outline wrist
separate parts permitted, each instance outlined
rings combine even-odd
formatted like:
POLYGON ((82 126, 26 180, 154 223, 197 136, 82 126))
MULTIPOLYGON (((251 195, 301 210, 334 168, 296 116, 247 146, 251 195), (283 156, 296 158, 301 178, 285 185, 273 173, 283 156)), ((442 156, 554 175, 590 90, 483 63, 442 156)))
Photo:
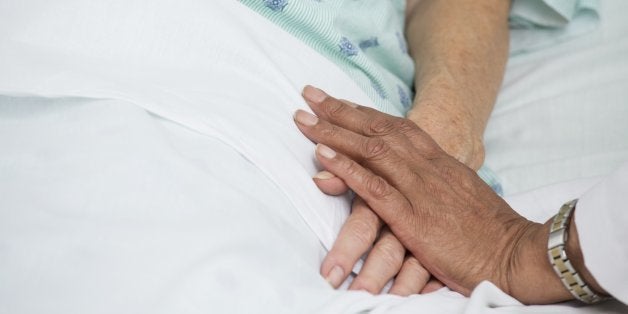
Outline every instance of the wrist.
POLYGON ((445 152, 462 162, 476 171, 484 163, 485 153, 483 142, 483 128, 476 126, 475 119, 460 108, 453 108, 449 105, 438 105, 415 102, 415 106, 407 113, 407 118, 416 124, 433 138, 445 152))
MULTIPOLYGON (((553 218, 544 224, 535 224, 523 232, 519 240, 514 242, 514 249, 508 265, 506 292, 520 301, 527 304, 545 304, 554 303, 575 299, 556 272, 548 257, 548 243, 551 227, 554 222, 553 218)), ((568 236, 565 245, 565 253, 575 271, 589 288, 595 293, 602 296, 606 296, 606 292, 597 282, 585 266, 584 259, 579 244, 577 229, 572 215, 566 231, 568 236)))
POLYGON ((497 90, 493 91, 484 84, 477 86, 470 85, 472 78, 462 78, 446 64, 439 64, 435 62, 431 66, 439 68, 430 70, 422 68, 416 73, 416 95, 413 107, 408 113, 437 114, 444 112, 459 121, 451 121, 455 123, 462 122, 459 126, 481 137, 483 134, 493 107, 497 90))
POLYGON ((509 294, 524 304, 548 304, 571 300, 573 297, 565 288, 561 281, 554 271, 547 255, 547 243, 551 224, 551 220, 543 224, 536 223, 529 227, 522 235, 519 241, 514 244, 513 252, 508 265, 508 281, 507 285, 509 294))

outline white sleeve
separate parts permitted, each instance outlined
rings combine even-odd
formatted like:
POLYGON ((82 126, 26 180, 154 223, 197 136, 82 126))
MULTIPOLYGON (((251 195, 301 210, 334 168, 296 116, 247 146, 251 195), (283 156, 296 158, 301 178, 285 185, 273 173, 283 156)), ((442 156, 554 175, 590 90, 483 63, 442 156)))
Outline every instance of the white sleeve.
POLYGON ((575 221, 578 230, 579 240, 586 266, 601 286, 613 296, 624 304, 628 304, 628 203, 627 199, 628 193, 628 163, 625 163, 621 168, 586 192, 580 199, 575 210, 575 221))

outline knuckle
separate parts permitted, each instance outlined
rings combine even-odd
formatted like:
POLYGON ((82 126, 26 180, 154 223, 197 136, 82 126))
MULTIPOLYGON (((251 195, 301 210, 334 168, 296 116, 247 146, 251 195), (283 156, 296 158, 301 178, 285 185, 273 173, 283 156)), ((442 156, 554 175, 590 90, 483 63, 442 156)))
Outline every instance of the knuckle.
POLYGON ((315 129, 317 126, 320 130, 320 134, 325 138, 334 138, 338 136, 339 130, 337 126, 331 125, 324 126, 324 125, 320 123, 315 126, 315 129))
POLYGON ((412 257, 410 257, 406 259, 404 263, 404 267, 407 267, 417 274, 420 277, 429 275, 429 273, 416 258, 412 257))
POLYGON ((367 125, 367 133, 371 135, 383 135, 388 134, 392 132, 396 129, 396 125, 392 119, 385 117, 376 117, 370 121, 367 125))
POLYGON ((377 137, 375 138, 370 138, 365 141, 364 140, 363 149, 364 158, 373 160, 381 158, 384 156, 386 156, 390 149, 386 142, 381 138, 377 137))
MULTIPOLYGON (((350 226, 347 230, 347 236, 353 239, 358 245, 357 247, 363 248, 365 250, 370 246, 371 246, 375 239, 377 234, 377 226, 363 219, 356 219, 351 222, 350 226)), ((359 252, 360 255, 365 252, 359 252)))
POLYGON ((363 200, 360 204, 355 202, 351 209, 350 219, 354 219, 369 225, 373 228, 375 233, 381 228, 382 222, 379 218, 363 200))
POLYGON ((397 130, 404 134, 417 131, 418 127, 415 123, 410 120, 406 119, 397 119, 396 123, 397 125, 397 130))
POLYGON ((391 194, 390 187, 386 181, 382 177, 374 176, 367 179, 365 184, 367 189, 372 196, 379 199, 385 199, 391 194))
POLYGON ((341 166, 343 170, 346 175, 351 177, 356 176, 359 172, 360 168, 358 164, 353 161, 346 159, 344 161, 343 159, 341 166))
POLYGON ((333 120, 334 118, 338 118, 342 116, 343 116, 346 111, 347 106, 342 103, 339 101, 333 100, 329 100, 325 105, 323 108, 323 112, 330 118, 333 120))
POLYGON ((403 247, 400 247, 395 243, 391 241, 381 241, 374 249, 377 253, 380 258, 382 263, 389 269, 398 269, 402 266, 404 257, 404 251, 403 247))

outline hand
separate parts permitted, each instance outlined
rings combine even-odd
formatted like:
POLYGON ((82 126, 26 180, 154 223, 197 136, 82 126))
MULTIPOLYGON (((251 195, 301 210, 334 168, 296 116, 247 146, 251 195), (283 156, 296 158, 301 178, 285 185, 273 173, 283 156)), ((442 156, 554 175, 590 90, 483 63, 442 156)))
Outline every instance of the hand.
MULTIPOLYGON (((322 263, 321 274, 326 277, 332 286, 337 288, 346 278, 358 259, 374 247, 367 257, 366 263, 349 288, 351 290, 365 290, 374 294, 379 293, 390 279, 396 279, 389 293, 405 296, 418 293, 428 293, 442 288, 443 284, 435 278, 428 282, 430 274, 412 255, 404 257, 406 250, 391 232, 387 228, 373 247, 373 244, 384 222, 357 196, 352 206, 352 211, 346 223, 343 227, 334 245, 322 263)), ((484 158, 484 151, 481 132, 474 129, 470 122, 474 119, 463 117, 464 113, 460 110, 446 111, 447 106, 433 106, 421 104, 416 104, 407 117, 424 130, 449 154, 476 171, 482 165, 484 158)), ((339 178, 327 171, 322 171, 313 178, 320 190, 330 195, 341 195, 348 191, 347 185, 339 178)))
MULTIPOLYGON (((350 285, 349 290, 364 290, 374 294, 379 294, 389 280, 394 278, 394 282, 388 293, 404 296, 420 293, 429 293, 437 290, 445 286, 433 277, 430 281, 430 274, 418 261, 413 255, 407 253, 405 248, 388 228, 384 227, 383 222, 368 206, 360 197, 356 196, 353 201, 351 213, 342 228, 333 246, 323 261, 321 267, 321 273, 334 288, 340 287, 362 255, 368 254, 366 260, 359 273, 350 285)), ((341 195, 348 191, 347 185, 339 178, 327 171, 323 171, 314 176, 314 181, 323 192, 330 195, 341 195)))
POLYGON ((379 294, 388 281, 394 278, 394 282, 389 293, 404 296, 419 293, 426 293, 440 289, 442 284, 433 283, 427 286, 430 275, 415 257, 406 254, 406 249, 388 228, 384 227, 382 222, 379 218, 360 197, 356 197, 353 202, 351 214, 342 228, 334 245, 325 258, 321 266, 321 273, 333 287, 337 288, 346 278, 360 257, 368 252, 368 256, 361 270, 350 286, 349 290, 365 290, 373 294, 379 294))
MULTIPOLYGON (((352 211, 347 222, 343 227, 334 245, 322 263, 321 274, 326 277, 332 286, 337 287, 343 282, 359 258, 368 252, 366 263, 348 289, 353 290, 365 290, 374 294, 379 293, 391 278, 396 279, 389 293, 405 296, 418 293, 428 293, 442 288, 443 284, 435 278, 428 282, 430 274, 412 255, 404 257, 406 251, 393 234, 387 229, 373 246, 374 241, 380 231, 382 224, 381 220, 358 196, 352 206, 352 211)), ((484 160, 484 150, 481 127, 476 128, 472 122, 477 120, 470 116, 465 116, 464 106, 454 106, 454 110, 448 110, 451 105, 427 103, 423 96, 408 114, 408 118, 424 130, 449 154, 476 171, 480 168, 484 160)), ((327 171, 323 171, 314 176, 314 181, 323 192, 330 195, 339 195, 348 192, 348 186, 339 178, 327 171)), ((450 95, 446 98, 451 102, 455 95, 450 95)), ((440 95, 439 99, 445 96, 440 95)))
POLYGON ((409 120, 393 117, 365 107, 348 105, 312 88, 306 88, 303 94, 318 118, 301 111, 295 115, 299 129, 314 142, 325 144, 317 146, 317 157, 325 169, 339 177, 383 219, 395 236, 430 273, 452 289, 467 296, 480 281, 488 280, 523 302, 540 303, 570 299, 569 295, 553 272, 546 255, 545 248, 549 224, 535 224, 518 215, 471 170, 446 153, 424 132, 409 120))

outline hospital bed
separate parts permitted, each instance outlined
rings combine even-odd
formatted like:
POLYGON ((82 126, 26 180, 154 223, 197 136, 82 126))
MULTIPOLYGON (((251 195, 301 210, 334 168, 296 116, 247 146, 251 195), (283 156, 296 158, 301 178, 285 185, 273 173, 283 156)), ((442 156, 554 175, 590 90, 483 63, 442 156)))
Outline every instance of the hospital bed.
MULTIPOLYGON (((291 116, 297 108, 306 108, 299 91, 306 84, 317 85, 335 96, 372 106, 367 96, 337 67, 305 45, 235 1, 165 0, 145 1, 137 0, 83 1, 0 0, 0 313, 418 313, 529 313, 550 312, 573 313, 625 312, 627 308, 614 301, 593 307, 580 307, 573 303, 548 306, 523 306, 486 281, 477 287, 470 299, 446 289, 427 295, 401 297, 331 289, 317 270, 348 212, 349 197, 328 197, 319 192, 310 179, 318 169, 313 157, 314 146, 295 129, 291 116)), ((600 23, 590 34, 511 57, 504 85, 486 133, 487 166, 495 171, 512 206, 531 219, 544 220, 563 202, 587 188, 628 158, 628 23, 622 13, 628 11, 628 2, 603 2, 600 23), (577 180, 567 188, 561 182, 577 180)))

